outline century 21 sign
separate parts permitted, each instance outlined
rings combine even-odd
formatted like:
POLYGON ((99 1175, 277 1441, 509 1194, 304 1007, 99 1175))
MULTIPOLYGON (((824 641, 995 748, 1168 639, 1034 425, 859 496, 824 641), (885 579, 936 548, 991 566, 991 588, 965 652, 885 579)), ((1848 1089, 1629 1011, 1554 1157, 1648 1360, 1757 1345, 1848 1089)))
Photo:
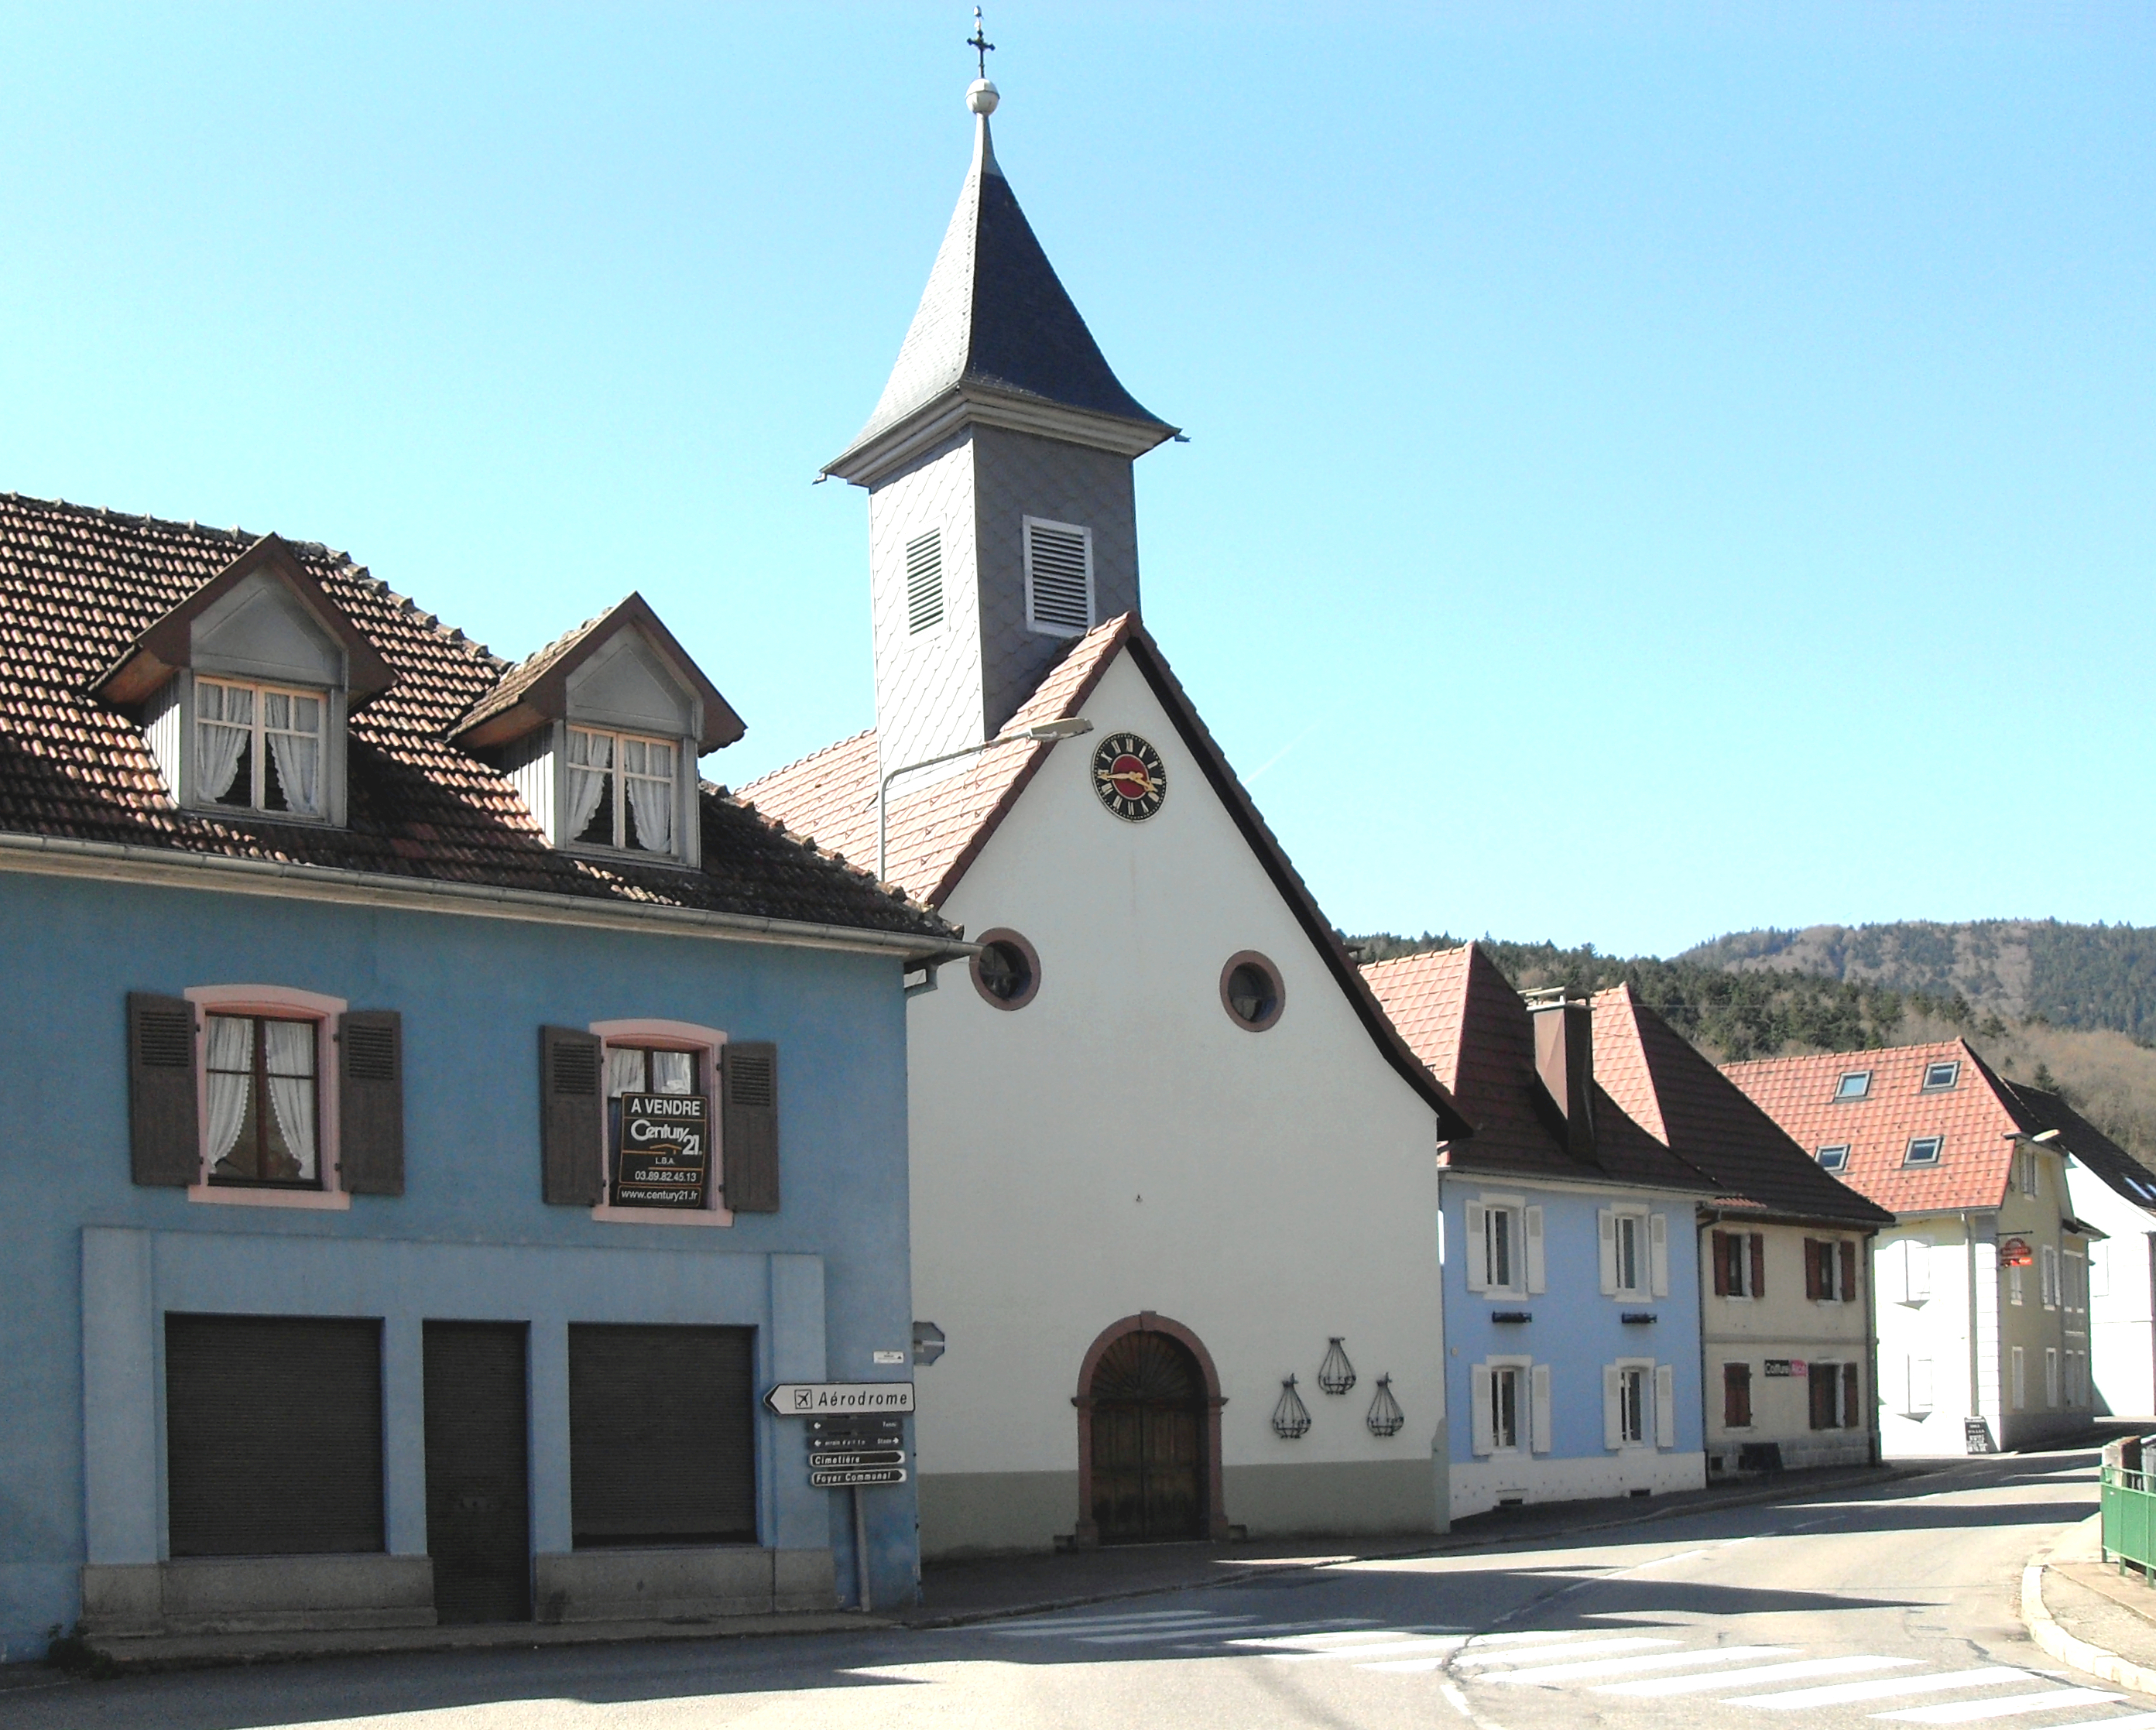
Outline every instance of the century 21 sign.
POLYGON ((710 1172, 709 1103, 702 1096, 629 1094, 621 1096, 614 1202, 619 1206, 699 1209, 706 1207, 710 1172))

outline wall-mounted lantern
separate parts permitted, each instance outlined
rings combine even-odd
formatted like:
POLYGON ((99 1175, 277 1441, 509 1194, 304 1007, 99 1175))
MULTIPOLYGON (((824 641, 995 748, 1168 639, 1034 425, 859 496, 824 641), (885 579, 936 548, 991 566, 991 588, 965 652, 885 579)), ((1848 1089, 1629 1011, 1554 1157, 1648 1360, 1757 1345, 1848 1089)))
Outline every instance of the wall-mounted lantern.
POLYGON ((1373 1434, 1382 1438, 1389 1438, 1396 1435, 1404 1425, 1404 1414, 1390 1391, 1389 1374, 1378 1377, 1373 1399, 1366 1418, 1367 1426, 1373 1434))
POLYGON ((1321 1365, 1317 1378, 1320 1387, 1327 1395, 1343 1396, 1355 1385, 1358 1375, 1344 1352, 1342 1337, 1330 1337, 1329 1348, 1321 1365))
POLYGON ((1282 1391, 1270 1420, 1275 1433, 1283 1440, 1298 1440, 1310 1430, 1313 1419, 1296 1390, 1296 1378, 1291 1373, 1281 1384, 1282 1391))

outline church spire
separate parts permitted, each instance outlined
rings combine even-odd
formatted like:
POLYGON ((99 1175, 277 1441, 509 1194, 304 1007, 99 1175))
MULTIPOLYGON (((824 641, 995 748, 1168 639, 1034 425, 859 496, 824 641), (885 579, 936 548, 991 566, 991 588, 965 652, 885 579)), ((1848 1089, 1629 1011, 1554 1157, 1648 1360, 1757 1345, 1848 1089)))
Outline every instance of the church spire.
POLYGON ((966 92, 968 106, 976 116, 975 150, 959 200, 891 377, 865 426, 824 472, 865 485, 969 421, 1009 427, 1135 457, 1173 435, 1176 429, 1147 412, 1117 380, 1045 255, 995 158, 989 121, 1000 95, 985 75, 986 41, 977 8, 974 47, 981 74, 966 92))

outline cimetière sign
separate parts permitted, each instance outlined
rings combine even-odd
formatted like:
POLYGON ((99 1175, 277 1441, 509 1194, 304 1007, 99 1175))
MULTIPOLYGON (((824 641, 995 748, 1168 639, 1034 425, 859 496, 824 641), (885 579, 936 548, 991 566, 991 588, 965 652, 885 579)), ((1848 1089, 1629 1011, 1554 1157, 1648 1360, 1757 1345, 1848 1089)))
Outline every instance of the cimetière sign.
POLYGON ((619 1206, 695 1210, 706 1208, 710 1173, 709 1103, 702 1095, 625 1094, 620 1098, 620 1127, 614 1201, 619 1206))

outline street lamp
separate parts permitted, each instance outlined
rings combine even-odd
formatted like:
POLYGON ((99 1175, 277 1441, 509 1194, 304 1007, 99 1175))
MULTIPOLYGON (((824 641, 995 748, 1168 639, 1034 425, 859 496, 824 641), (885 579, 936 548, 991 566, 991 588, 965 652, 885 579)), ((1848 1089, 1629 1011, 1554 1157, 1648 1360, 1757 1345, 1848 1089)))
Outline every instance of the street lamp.
POLYGON ((974 755, 1010 743, 1046 741, 1055 742, 1086 735, 1093 730, 1091 722, 1081 717, 1070 717, 1033 725, 958 750, 901 766, 884 774, 879 785, 877 814, 877 880, 886 880, 886 844, 887 796, 892 783, 901 775, 974 755))

